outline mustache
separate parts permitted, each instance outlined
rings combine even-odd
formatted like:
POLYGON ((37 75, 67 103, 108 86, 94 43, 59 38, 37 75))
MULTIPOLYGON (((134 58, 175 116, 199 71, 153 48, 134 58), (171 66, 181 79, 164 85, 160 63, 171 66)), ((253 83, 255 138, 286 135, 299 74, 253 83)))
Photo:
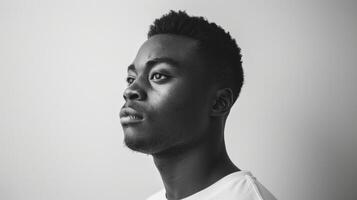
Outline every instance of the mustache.
POLYGON ((138 103, 130 101, 127 101, 121 108, 121 109, 126 108, 131 108, 141 113, 145 113, 145 109, 138 103))

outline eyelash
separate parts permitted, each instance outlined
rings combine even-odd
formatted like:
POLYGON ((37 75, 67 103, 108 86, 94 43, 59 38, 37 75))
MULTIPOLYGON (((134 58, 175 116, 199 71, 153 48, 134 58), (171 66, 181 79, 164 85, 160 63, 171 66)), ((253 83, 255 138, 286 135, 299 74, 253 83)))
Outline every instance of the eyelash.
MULTIPOLYGON (((165 80, 169 78, 168 76, 161 73, 154 73, 150 76, 150 80, 161 80, 159 81, 165 80), (157 75, 161 76, 160 77, 155 79, 156 74, 157 75)), ((127 76, 126 81, 128 84, 128 85, 132 84, 135 80, 136 79, 132 77, 128 77, 127 76)))
POLYGON ((127 77, 126 80, 127 84, 129 85, 133 82, 134 82, 135 79, 132 77, 127 77))
POLYGON ((160 79, 161 80, 165 80, 169 77, 168 76, 160 73, 153 73, 150 78, 150 80, 154 80, 155 76, 158 75, 161 77, 165 77, 163 78, 156 78, 156 80, 160 79))

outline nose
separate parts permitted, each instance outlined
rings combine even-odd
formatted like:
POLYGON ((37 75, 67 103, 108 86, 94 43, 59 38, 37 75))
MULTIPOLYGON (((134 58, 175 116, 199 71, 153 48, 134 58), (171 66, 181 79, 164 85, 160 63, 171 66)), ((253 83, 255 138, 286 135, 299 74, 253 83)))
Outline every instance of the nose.
POLYGON ((146 94, 143 89, 138 87, 134 82, 132 85, 131 85, 127 88, 124 91, 123 98, 124 96, 125 101, 132 100, 144 100, 146 98, 146 94))

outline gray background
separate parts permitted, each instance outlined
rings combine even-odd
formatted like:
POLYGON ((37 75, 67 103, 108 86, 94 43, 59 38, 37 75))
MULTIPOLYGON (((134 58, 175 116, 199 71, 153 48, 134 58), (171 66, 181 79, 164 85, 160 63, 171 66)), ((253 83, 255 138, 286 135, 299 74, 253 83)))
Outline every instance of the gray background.
POLYGON ((249 170, 280 199, 299 200, 316 200, 357 199, 356 185, 357 153, 357 59, 357 3, 352 1, 165 1, 109 1, 73 0, 50 1, 0 0, 0 200, 94 200, 143 199, 163 186, 151 157, 128 150, 123 144, 123 135, 119 121, 118 114, 123 101, 122 92, 126 85, 125 80, 126 68, 133 59, 139 47, 145 40, 149 24, 170 9, 184 9, 191 14, 205 16, 228 30, 237 40, 242 49, 246 80, 242 93, 232 111, 227 123, 226 132, 227 149, 232 159, 240 168, 249 170))

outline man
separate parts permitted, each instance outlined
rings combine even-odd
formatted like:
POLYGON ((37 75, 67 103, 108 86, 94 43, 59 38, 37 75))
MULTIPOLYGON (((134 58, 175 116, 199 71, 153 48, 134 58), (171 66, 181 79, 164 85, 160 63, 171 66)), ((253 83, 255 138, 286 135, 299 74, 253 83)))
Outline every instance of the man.
POLYGON ((252 175, 249 171, 241 170, 233 164, 227 154, 224 139, 224 132, 225 122, 232 106, 238 97, 243 83, 243 74, 240 50, 233 38, 220 27, 200 17, 192 17, 182 11, 176 12, 172 11, 154 22, 151 26, 148 35, 148 39, 140 48, 133 62, 128 68, 127 82, 128 86, 124 92, 125 103, 120 113, 121 122, 124 132, 124 142, 130 149, 151 155, 164 183, 164 188, 149 198, 149 200, 174 200, 178 199, 193 200, 229 200, 233 199, 250 200, 267 200, 276 199, 252 175))

